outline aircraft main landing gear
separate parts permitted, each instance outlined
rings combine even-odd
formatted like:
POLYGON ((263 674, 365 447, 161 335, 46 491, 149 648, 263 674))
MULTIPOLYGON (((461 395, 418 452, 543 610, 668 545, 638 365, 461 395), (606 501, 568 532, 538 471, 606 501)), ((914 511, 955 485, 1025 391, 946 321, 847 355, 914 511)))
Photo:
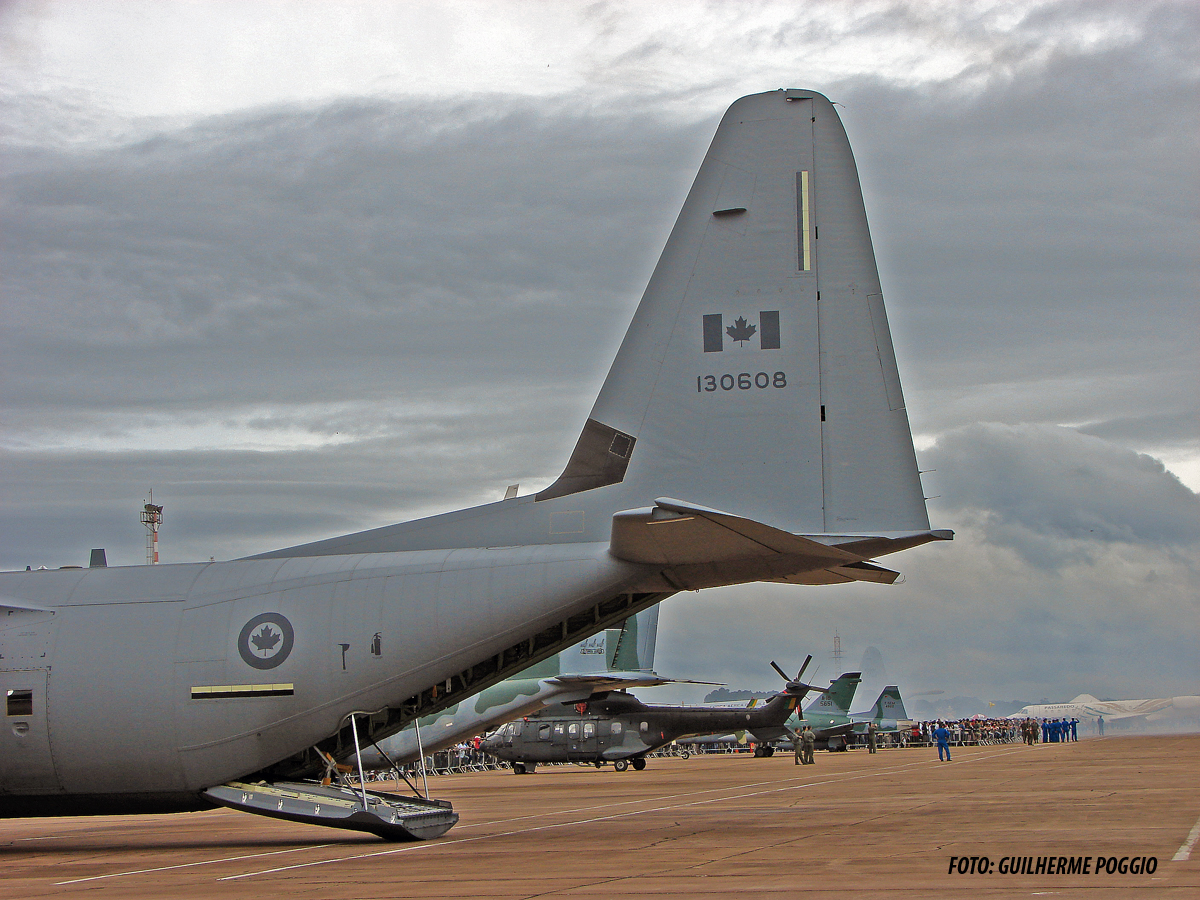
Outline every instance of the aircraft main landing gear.
POLYGON ((643 771, 646 767, 646 760, 643 758, 637 758, 632 760, 632 764, 633 768, 637 771, 643 771))
POLYGON ((629 766, 629 762, 626 760, 618 760, 614 762, 614 766, 615 770, 619 772, 623 772, 627 770, 629 766))

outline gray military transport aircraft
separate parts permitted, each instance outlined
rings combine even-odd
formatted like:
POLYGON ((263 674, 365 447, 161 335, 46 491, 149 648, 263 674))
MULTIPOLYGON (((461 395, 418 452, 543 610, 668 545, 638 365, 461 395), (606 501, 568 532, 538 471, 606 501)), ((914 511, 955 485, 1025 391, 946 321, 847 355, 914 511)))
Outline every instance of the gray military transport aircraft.
POLYGON ((21 572, 0 574, 0 689, 7 703, 0 739, 0 817, 183 811, 221 804, 255 813, 369 831, 394 840, 440 835, 458 819, 447 804, 318 783, 332 764, 680 591, 759 581, 809 585, 894 581, 899 575, 870 560, 953 535, 930 529, 854 160, 841 122, 828 99, 809 90, 779 90, 738 99, 724 116, 604 384, 560 478, 535 494, 235 560, 190 564, 21 572))

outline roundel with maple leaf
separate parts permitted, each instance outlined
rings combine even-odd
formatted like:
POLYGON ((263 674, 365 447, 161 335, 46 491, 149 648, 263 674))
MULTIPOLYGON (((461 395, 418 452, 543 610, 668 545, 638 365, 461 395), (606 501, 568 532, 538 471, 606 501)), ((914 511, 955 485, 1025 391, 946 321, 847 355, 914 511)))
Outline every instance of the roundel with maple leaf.
POLYGON ((284 662, 292 650, 294 643, 294 630, 289 620, 280 613, 268 612, 254 617, 243 626, 238 639, 238 651, 243 660, 251 667, 262 670, 275 668, 284 662))

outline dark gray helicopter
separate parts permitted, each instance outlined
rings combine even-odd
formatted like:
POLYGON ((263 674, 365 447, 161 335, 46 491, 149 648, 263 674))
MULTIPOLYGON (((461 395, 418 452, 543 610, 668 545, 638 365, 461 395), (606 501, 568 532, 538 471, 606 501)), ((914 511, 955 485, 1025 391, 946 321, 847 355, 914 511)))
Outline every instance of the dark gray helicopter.
POLYGON ((790 733, 784 724, 808 693, 829 690, 800 681, 812 658, 810 654, 793 680, 774 661, 770 664, 786 681, 786 688, 760 708, 751 709, 647 705, 624 691, 605 693, 578 704, 556 704, 499 728, 481 743, 482 750, 510 763, 517 774, 531 773, 539 762, 566 762, 593 763, 597 768, 611 761, 618 772, 630 766, 639 771, 646 767, 645 755, 685 735, 746 730, 761 742, 774 741, 790 733))

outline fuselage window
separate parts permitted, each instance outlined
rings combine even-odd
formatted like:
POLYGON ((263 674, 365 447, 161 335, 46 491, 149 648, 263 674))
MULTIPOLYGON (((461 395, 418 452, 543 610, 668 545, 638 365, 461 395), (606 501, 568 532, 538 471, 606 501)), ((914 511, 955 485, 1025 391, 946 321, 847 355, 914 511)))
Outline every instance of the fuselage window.
POLYGON ((551 726, 548 724, 539 725, 538 734, 538 739, 544 741, 550 740, 551 736, 551 726))
POLYGON ((575 738, 578 734, 578 723, 570 723, 568 727, 567 733, 570 738, 575 738))
POLYGON ((587 738, 595 736, 595 723, 591 722, 583 723, 583 736, 587 738))
POLYGON ((564 733, 564 727, 562 723, 556 723, 554 726, 554 734, 557 736, 562 736, 564 733))
POLYGON ((649 727, 648 722, 642 721, 640 724, 640 731, 644 732, 648 731, 649 727))
POLYGON ((7 716, 33 716, 33 689, 13 689, 7 691, 7 716))
POLYGON ((610 730, 612 735, 618 735, 622 733, 622 723, 619 721, 613 721, 610 726, 610 730))

